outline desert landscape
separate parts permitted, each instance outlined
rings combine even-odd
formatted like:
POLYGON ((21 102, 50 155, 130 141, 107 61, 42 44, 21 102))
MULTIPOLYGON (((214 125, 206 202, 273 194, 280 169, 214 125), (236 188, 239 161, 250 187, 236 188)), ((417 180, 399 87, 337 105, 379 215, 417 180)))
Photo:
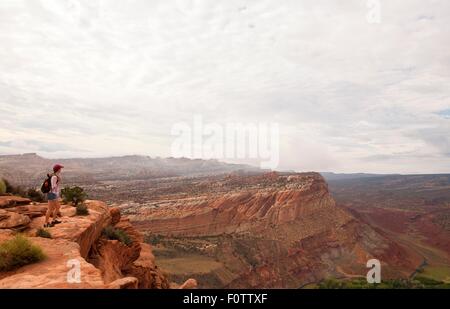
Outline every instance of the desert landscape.
MULTIPOLYGON (((144 243, 154 256, 164 282, 163 287, 179 286, 194 279, 198 288, 310 288, 319 287, 329 280, 348 282, 365 279, 367 271, 366 262, 373 257, 382 262, 383 280, 409 280, 418 277, 445 283, 450 281, 450 232, 449 228, 450 200, 450 175, 345 175, 322 173, 271 172, 245 165, 226 164, 214 160, 166 159, 135 156, 95 159, 59 159, 67 168, 64 172, 64 186, 83 186, 90 199, 103 201, 109 209, 117 209, 141 235, 137 243, 144 243)), ((25 188, 38 188, 53 161, 34 154, 0 156, 0 177, 17 186, 25 188)), ((129 270, 129 266, 123 266, 124 270, 102 270, 105 285, 123 277, 129 270)), ((97 246, 91 246, 84 254, 86 261, 105 268, 112 262, 98 262, 97 246)), ((110 253, 115 250, 102 247, 110 253)), ((35 230, 26 228, 31 235, 35 230)), ((3 208, 9 212, 14 208, 3 208)))
POLYGON ((212 308, 236 306, 305 308, 367 306, 426 307, 449 300, 443 289, 450 289, 450 54, 450 0, 393 0, 295 0, 285 1, 143 0, 121 1, 89 0, 0 0, 0 306, 7 308, 44 306, 107 307, 177 307, 193 304, 212 308))
POLYGON ((434 279, 448 281, 450 276, 450 174, 438 174, 436 175, 385 175, 381 176, 373 175, 369 177, 349 179, 340 179, 328 180, 329 186, 333 196, 338 203, 347 209, 361 221, 385 232, 393 240, 410 248, 423 257, 423 261, 421 270, 421 275, 434 279))

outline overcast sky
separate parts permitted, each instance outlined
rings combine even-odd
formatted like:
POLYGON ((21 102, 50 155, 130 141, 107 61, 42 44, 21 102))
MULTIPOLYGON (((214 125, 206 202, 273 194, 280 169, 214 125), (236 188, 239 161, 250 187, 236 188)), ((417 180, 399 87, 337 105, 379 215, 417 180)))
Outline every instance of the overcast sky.
POLYGON ((420 173, 450 172, 450 1, 396 0, 380 0, 380 16, 374 15, 377 1, 353 0, 216 1, 162 0, 122 1, 0 0, 0 154, 34 152, 47 157, 90 157, 129 154, 143 154, 153 156, 171 156, 171 129, 178 122, 192 123, 194 115, 200 115, 205 123, 278 123, 280 127, 280 169, 347 172, 420 173))

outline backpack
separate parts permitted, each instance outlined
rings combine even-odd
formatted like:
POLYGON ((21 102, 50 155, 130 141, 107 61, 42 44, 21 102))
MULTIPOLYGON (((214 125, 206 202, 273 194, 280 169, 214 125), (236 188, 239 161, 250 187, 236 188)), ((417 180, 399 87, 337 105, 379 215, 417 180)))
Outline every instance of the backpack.
POLYGON ((49 193, 51 189, 51 179, 52 175, 48 174, 47 173, 47 177, 44 181, 41 187, 41 192, 44 193, 49 193))

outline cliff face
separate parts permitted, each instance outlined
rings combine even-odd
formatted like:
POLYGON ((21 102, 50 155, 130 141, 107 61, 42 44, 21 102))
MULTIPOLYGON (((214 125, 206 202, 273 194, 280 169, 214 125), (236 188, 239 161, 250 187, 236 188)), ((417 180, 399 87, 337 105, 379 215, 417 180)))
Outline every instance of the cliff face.
POLYGON ((164 275, 156 265, 151 247, 143 242, 142 235, 135 229, 126 218, 121 218, 119 210, 114 208, 109 209, 104 202, 96 201, 86 201, 90 214, 86 216, 76 216, 74 206, 63 205, 61 210, 62 216, 60 224, 47 230, 51 233, 52 239, 36 237, 36 230, 43 225, 46 208, 46 204, 31 204, 29 200, 8 196, 0 196, 0 242, 10 239, 19 231, 28 236, 31 242, 40 246, 47 257, 41 262, 30 264, 8 272, 0 272, 0 288, 169 288, 169 283, 164 275), (131 243, 126 245, 116 240, 109 240, 102 236, 102 230, 109 225, 124 230, 130 237, 131 243), (71 283, 67 281, 67 276, 75 260, 80 266, 80 282, 71 283))
POLYGON ((109 208, 100 201, 88 201, 89 216, 76 216, 73 206, 62 206, 62 223, 50 229, 53 239, 35 237, 37 228, 43 226, 46 204, 30 204, 29 200, 12 197, 0 197, 0 242, 11 238, 17 232, 23 232, 47 254, 46 260, 6 273, 0 273, 0 287, 113 288, 169 288, 168 279, 179 283, 186 282, 180 287, 196 287, 196 280, 186 280, 192 277, 197 279, 200 287, 227 288, 295 288, 330 277, 363 277, 367 274, 366 262, 373 258, 381 260, 383 278, 408 276, 422 261, 420 257, 394 242, 383 231, 375 230, 335 204, 322 177, 316 173, 286 174, 268 173, 270 174, 217 176, 213 178, 194 178, 178 182, 184 186, 160 192, 145 204, 123 205, 119 208, 109 208), (106 239, 100 232, 109 224, 129 234, 131 242, 128 246, 116 240, 106 239), (81 268, 81 283, 67 283, 68 260, 78 260, 81 268), (152 241, 152 246, 144 243, 142 232, 152 241))
POLYGON ((319 174, 309 173, 300 175, 292 175, 288 177, 279 177, 275 174, 260 175, 246 178, 244 177, 230 178, 221 185, 224 192, 202 192, 195 196, 173 200, 161 200, 162 206, 157 208, 138 210, 138 214, 131 217, 136 225, 142 229, 147 229, 155 233, 177 236, 188 235, 188 236, 219 235, 226 233, 237 233, 264 230, 274 226, 279 226, 297 220, 304 220, 312 216, 325 216, 332 209, 334 213, 333 220, 342 225, 352 217, 336 208, 333 200, 329 195, 326 184, 319 174))
POLYGON ((191 275, 197 278, 201 287, 257 288, 262 287, 297 287, 329 277, 366 276, 366 262, 372 258, 379 258, 385 267, 385 276, 391 272, 404 277, 420 263, 420 259, 356 219, 348 212, 336 206, 328 191, 326 181, 318 173, 285 174, 270 173, 252 176, 231 176, 209 186, 193 195, 174 199, 168 197, 154 202, 153 207, 127 210, 133 223, 142 231, 159 235, 157 252, 162 252, 160 261, 163 268, 168 271, 174 280, 182 280, 191 275), (175 257, 182 254, 189 263, 203 263, 198 272, 172 267, 175 257), (211 259, 205 262, 205 256, 211 259))

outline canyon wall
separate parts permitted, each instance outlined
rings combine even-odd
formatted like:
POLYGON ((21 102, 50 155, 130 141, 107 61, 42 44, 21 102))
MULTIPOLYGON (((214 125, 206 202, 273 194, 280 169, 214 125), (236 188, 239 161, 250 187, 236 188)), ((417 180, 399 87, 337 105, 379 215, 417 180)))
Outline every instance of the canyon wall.
POLYGON ((61 211, 61 223, 47 229, 52 238, 37 237, 36 232, 44 223, 44 215, 47 209, 47 205, 34 203, 27 199, 11 196, 0 196, 0 242, 11 239, 19 232, 24 235, 34 244, 40 247, 46 256, 44 260, 8 271, 0 272, 0 288, 142 288, 163 289, 171 287, 168 280, 156 264, 150 245, 143 243, 143 235, 133 227, 127 218, 121 216, 120 211, 116 208, 108 208, 105 203, 98 201, 86 201, 89 212, 85 217, 77 215, 73 206, 63 205, 61 211), (130 244, 125 244, 117 240, 111 240, 102 235, 102 230, 108 226, 124 231, 130 237, 130 244), (67 281, 68 275, 75 265, 80 265, 80 282, 67 281))
POLYGON ((420 261, 419 257, 393 242, 380 231, 376 231, 359 221, 349 213, 337 206, 328 191, 327 184, 321 175, 316 173, 301 173, 287 174, 270 173, 260 175, 248 176, 230 175, 205 187, 195 184, 194 187, 205 188, 183 198, 167 196, 156 201, 148 207, 132 208, 124 207, 136 227, 145 233, 157 235, 158 251, 167 256, 160 261, 172 277, 179 281, 194 273, 201 287, 259 288, 286 287, 298 287, 330 277, 364 277, 367 272, 366 263, 370 258, 378 258, 383 264, 385 276, 393 275, 407 277, 420 261), (186 256, 183 262, 204 265, 197 271, 172 266, 178 255, 186 256))
MULTIPOLYGON (((327 212, 333 211, 333 217, 329 218, 336 224, 341 225, 351 219, 346 213, 336 208, 333 200, 328 192, 326 184, 319 175, 310 173, 299 176, 291 176, 278 179, 274 179, 273 183, 266 187, 250 186, 241 190, 237 188, 238 184, 231 185, 227 182, 231 192, 222 194, 203 194, 173 201, 163 201, 171 205, 142 211, 138 216, 131 217, 136 225, 142 229, 147 229, 155 233, 176 236, 188 235, 186 236, 219 235, 229 233, 240 233, 252 231, 262 231, 297 220, 304 221, 305 227, 304 232, 308 233, 311 228, 321 228, 320 225, 309 224, 314 222, 313 217, 319 217, 328 218, 327 212)), ((255 176, 256 179, 272 177, 271 176, 255 176)))

